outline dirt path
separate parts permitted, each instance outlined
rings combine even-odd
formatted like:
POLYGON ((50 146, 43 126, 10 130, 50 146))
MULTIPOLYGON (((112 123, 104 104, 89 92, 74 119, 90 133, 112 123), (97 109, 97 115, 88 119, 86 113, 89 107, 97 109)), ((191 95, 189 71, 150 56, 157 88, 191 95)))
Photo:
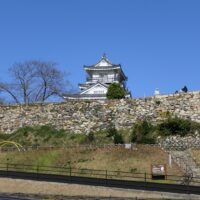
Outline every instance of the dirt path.
MULTIPOLYGON (((200 199, 200 196, 194 195, 183 195, 167 193, 141 191, 126 189, 108 188, 104 187, 88 186, 73 184, 46 182, 35 181, 16 179, 0 178, 0 194, 14 194, 18 193, 23 194, 33 194, 38 195, 52 196, 50 199, 59 199, 54 197, 52 197, 57 195, 68 196, 81 196, 112 197, 120 197, 123 199, 129 198, 148 199, 148 198, 155 199, 200 199)), ((102 199, 100 198, 94 198, 97 199, 102 199)))

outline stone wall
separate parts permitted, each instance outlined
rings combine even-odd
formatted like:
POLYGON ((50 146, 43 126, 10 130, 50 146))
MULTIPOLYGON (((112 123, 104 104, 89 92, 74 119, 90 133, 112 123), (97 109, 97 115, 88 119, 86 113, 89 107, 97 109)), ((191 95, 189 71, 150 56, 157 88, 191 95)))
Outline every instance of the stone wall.
POLYGON ((166 150, 174 150, 181 151, 186 150, 191 148, 200 149, 200 135, 197 133, 193 135, 184 136, 186 137, 181 137, 177 135, 178 136, 169 136, 165 138, 163 138, 159 137, 158 140, 159 145, 165 149, 166 150))
POLYGON ((20 127, 27 126, 43 125, 50 124, 60 129, 64 129, 70 132, 77 133, 88 133, 91 131, 96 131, 107 128, 110 124, 114 124, 117 129, 126 128, 124 129, 130 128, 137 120, 146 118, 154 123, 161 121, 168 117, 169 114, 176 115, 183 118, 189 118, 194 121, 200 122, 200 92, 193 92, 189 93, 182 93, 170 95, 164 95, 153 97, 139 99, 107 101, 99 102, 101 101, 69 101, 61 103, 36 104, 28 106, 0 106, 0 132, 8 133, 12 132, 20 127))

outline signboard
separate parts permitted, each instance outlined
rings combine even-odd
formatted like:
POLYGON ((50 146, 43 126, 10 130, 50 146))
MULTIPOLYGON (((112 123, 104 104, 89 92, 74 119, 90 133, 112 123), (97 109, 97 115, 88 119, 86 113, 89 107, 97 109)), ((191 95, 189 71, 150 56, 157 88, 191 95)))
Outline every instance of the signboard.
POLYGON ((132 149, 132 144, 125 144, 125 149, 132 149))
POLYGON ((165 179, 166 175, 166 165, 160 164, 156 164, 158 165, 151 165, 152 180, 153 179, 165 179))

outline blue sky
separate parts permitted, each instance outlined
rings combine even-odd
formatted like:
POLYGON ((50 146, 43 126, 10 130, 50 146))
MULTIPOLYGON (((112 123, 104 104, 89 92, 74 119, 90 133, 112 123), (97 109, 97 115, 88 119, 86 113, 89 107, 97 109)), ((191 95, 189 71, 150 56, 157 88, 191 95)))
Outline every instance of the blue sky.
POLYGON ((113 63, 121 63, 124 71, 128 77, 128 87, 132 92, 133 96, 138 97, 148 96, 152 95, 155 88, 159 88, 162 93, 171 93, 187 84, 189 90, 200 90, 200 1, 190 0, 112 0, 4 0, 0 0, 0 79, 6 80, 8 77, 7 72, 9 67, 15 62, 33 59, 38 59, 46 61, 56 61, 59 65, 60 69, 70 73, 69 79, 76 88, 78 83, 85 81, 85 74, 83 70, 83 65, 90 65, 96 63, 101 57, 104 52, 113 63))

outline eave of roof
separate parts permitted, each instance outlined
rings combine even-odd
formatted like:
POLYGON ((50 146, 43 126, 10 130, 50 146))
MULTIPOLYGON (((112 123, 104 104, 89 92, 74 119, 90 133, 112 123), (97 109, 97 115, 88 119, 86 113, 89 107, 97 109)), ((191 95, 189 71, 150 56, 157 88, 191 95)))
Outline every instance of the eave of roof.
POLYGON ((87 70, 110 70, 117 69, 121 68, 121 65, 117 65, 107 66, 98 66, 100 67, 88 66, 84 65, 84 69, 87 70))
POLYGON ((80 92, 80 94, 83 94, 87 91, 99 84, 100 85, 101 85, 106 88, 108 88, 108 85, 98 82, 92 85, 86 89, 80 92))
POLYGON ((90 98, 94 97, 92 98, 105 97, 106 99, 106 94, 66 94, 68 95, 63 95, 63 97, 67 99, 68 98, 73 98, 77 99, 86 97, 90 98))
POLYGON ((106 71, 115 70, 120 70, 122 75, 124 78, 124 80, 127 80, 128 79, 124 73, 122 69, 121 64, 113 64, 107 59, 106 54, 103 54, 102 59, 101 57, 100 61, 93 65, 88 66, 86 65, 83 66, 86 72, 89 72, 87 73, 94 71, 104 71, 108 70, 106 71), (103 61, 104 61, 109 65, 102 66, 104 65, 99 66, 97 65, 103 61))

